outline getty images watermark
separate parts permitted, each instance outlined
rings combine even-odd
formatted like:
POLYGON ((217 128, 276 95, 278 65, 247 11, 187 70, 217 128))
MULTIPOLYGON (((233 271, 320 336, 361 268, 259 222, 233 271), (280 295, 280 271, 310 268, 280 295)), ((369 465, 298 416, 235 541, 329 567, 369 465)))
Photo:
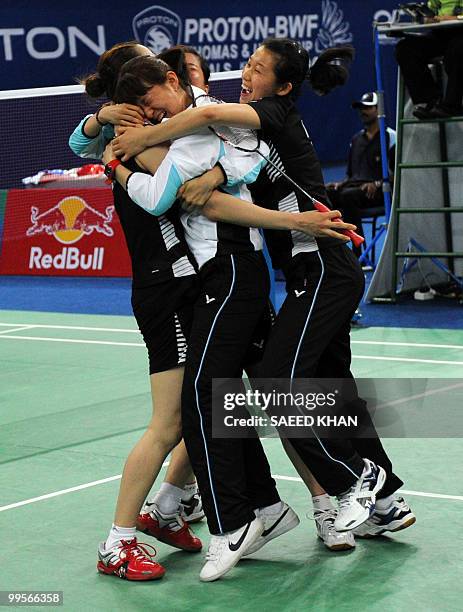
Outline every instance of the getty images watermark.
POLYGON ((335 409, 338 390, 326 394, 320 391, 315 393, 291 392, 286 392, 274 390, 267 392, 256 389, 246 389, 245 391, 236 393, 230 392, 224 394, 224 410, 233 411, 250 406, 257 406, 263 414, 257 414, 245 416, 237 416, 229 414, 224 417, 224 426, 229 427, 265 427, 269 425, 276 427, 358 427, 358 417, 349 415, 323 413, 309 414, 304 414, 304 411, 310 411, 335 409), (269 408, 274 414, 268 413, 269 408), (294 409, 299 414, 293 414, 294 409))
POLYGON ((337 438, 374 437, 378 434, 382 437, 407 438, 461 437, 463 433, 463 418, 460 406, 463 405, 463 379, 380 379, 257 379, 250 380, 234 379, 213 379, 212 384, 212 435, 217 438, 276 437, 294 438, 303 437, 337 438))

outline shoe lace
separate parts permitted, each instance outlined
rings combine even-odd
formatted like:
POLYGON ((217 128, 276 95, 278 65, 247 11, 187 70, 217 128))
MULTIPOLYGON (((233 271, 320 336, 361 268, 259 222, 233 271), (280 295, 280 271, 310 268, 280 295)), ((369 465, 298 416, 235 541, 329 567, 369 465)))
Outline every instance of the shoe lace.
POLYGON ((181 516, 182 507, 180 506, 177 512, 173 515, 165 516, 160 512, 158 507, 154 504, 153 510, 152 508, 149 513, 153 519, 158 521, 159 527, 166 527, 170 530, 176 532, 186 527, 186 523, 181 516))
POLYGON ((355 488, 355 484, 344 494, 337 497, 339 507, 339 511, 341 511, 349 507, 352 503, 356 496, 355 488))
MULTIPOLYGON (((357 499, 359 502, 363 499, 367 499, 371 497, 370 484, 371 479, 368 478, 369 474, 362 473, 361 482, 360 486, 358 486, 358 481, 345 493, 337 497, 340 512, 347 508, 351 505, 353 501, 357 499)), ((370 467, 370 474, 373 468, 374 467, 370 467)))
POLYGON ((225 546, 228 538, 221 536, 223 537, 212 536, 210 543, 209 548, 206 554, 206 561, 214 561, 220 557, 221 552, 225 546))
POLYGON ((313 515, 307 514, 307 518, 315 521, 319 527, 320 532, 328 532, 335 531, 334 526, 334 522, 337 516, 337 512, 335 508, 327 510, 315 510, 313 515))
POLYGON ((151 545, 142 543, 138 543, 136 537, 135 539, 128 541, 121 540, 122 547, 119 550, 119 557, 121 560, 125 560, 130 557, 135 559, 146 558, 152 560, 156 555, 156 549, 151 545), (149 549, 151 549, 151 553, 149 549))

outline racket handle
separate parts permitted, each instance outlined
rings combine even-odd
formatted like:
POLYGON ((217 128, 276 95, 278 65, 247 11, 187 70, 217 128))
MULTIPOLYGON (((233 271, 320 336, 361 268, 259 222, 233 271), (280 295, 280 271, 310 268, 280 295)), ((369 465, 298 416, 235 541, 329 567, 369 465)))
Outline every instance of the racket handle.
MULTIPOLYGON (((355 232, 351 230, 340 230, 340 232, 344 234, 350 238, 355 247, 359 247, 366 240, 361 236, 355 232)), ((329 208, 320 202, 314 199, 313 203, 314 207, 320 212, 331 212, 329 208)), ((339 222, 343 219, 339 218, 334 220, 334 222, 339 222)))

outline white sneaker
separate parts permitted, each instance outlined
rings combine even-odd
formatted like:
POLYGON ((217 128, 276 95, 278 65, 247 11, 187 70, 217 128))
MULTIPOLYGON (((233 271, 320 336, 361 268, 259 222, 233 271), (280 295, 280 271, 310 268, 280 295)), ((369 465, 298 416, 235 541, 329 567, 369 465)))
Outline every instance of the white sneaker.
POLYGON ((375 510, 376 495, 384 485, 386 478, 385 470, 368 459, 364 459, 365 467, 360 478, 354 484, 350 489, 338 497, 339 507, 338 514, 335 520, 334 526, 337 531, 347 531, 355 529, 369 518, 375 510))
POLYGON ((314 518, 318 536, 323 542, 327 548, 333 551, 348 550, 355 548, 356 545, 353 533, 349 531, 340 532, 336 530, 334 524, 337 516, 337 512, 334 508, 329 510, 316 510, 314 513, 314 518))
POLYGON ((300 521, 297 515, 291 507, 282 501, 282 509, 277 513, 268 513, 265 508, 256 510, 256 514, 263 522, 264 526, 264 530, 262 534, 246 551, 243 556, 247 556, 257 551, 271 540, 279 536, 296 527, 300 521))
POLYGON ((224 575, 236 565, 245 552, 260 536, 264 530, 264 523, 258 516, 256 518, 239 529, 232 532, 221 535, 212 535, 206 557, 207 562, 203 567, 200 573, 200 580, 206 582, 217 580, 224 575))
POLYGON ((355 530, 355 535, 364 538, 379 536, 386 532, 396 532, 408 528, 416 522, 416 517, 408 505, 401 496, 394 500, 389 508, 385 510, 381 510, 376 509, 369 519, 355 530))

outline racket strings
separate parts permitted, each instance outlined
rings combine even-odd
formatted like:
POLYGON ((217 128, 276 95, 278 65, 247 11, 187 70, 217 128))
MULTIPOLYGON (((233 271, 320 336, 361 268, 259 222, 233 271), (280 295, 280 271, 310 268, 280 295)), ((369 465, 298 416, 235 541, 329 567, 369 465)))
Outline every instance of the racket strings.
MULTIPOLYGON (((256 131, 248 128, 233 127, 222 125, 212 125, 208 128, 222 140, 234 147, 244 151, 251 152, 256 151, 260 144, 260 139, 256 131)), ((209 94, 204 94, 193 99, 193 106, 198 107, 215 104, 224 104, 224 101, 209 94)))
MULTIPOLYGON (((247 152, 256 152, 264 158, 271 167, 304 195, 314 204, 317 200, 288 175, 284 171, 281 167, 271 160, 269 156, 264 155, 259 149, 260 143, 260 138, 256 130, 245 128, 233 127, 222 125, 219 126, 215 125, 208 128, 213 132, 223 141, 240 150, 247 152)), ((193 98, 193 106, 201 106, 213 104, 222 104, 226 102, 209 94, 205 94, 193 98)))

